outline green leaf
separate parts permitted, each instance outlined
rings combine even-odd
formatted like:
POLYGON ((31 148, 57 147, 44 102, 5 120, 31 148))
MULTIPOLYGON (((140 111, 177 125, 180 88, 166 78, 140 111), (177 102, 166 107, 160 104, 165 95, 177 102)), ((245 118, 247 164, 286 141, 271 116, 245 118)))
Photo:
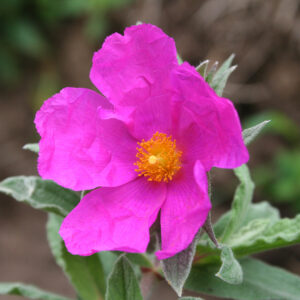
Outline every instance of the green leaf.
POLYGON ((278 221, 280 218, 279 210, 276 208, 270 205, 271 204, 265 201, 261 201, 263 202, 253 204, 253 202, 250 206, 247 212, 247 214, 241 224, 241 226, 244 226, 248 224, 253 220, 258 219, 268 219, 272 222, 278 221))
POLYGON ((194 239, 192 243, 184 250, 177 254, 169 258, 162 260, 161 261, 162 270, 167 281, 171 286, 180 298, 182 294, 183 287, 188 276, 190 272, 192 264, 195 254, 196 246, 198 239, 198 234, 194 239))
POLYGON ((211 84, 213 78, 217 69, 219 63, 218 62, 217 60, 211 67, 207 73, 206 71, 206 77, 205 79, 208 84, 211 84))
POLYGON ((251 117, 249 117, 243 122, 247 127, 251 127, 266 120, 272 120, 272 126, 268 126, 265 128, 266 132, 272 133, 278 135, 290 143, 299 143, 300 128, 297 123, 290 118, 281 111, 269 111, 263 113, 251 115, 251 117))
POLYGON ((276 222, 269 219, 258 219, 254 220, 244 227, 236 234, 231 238, 230 243, 236 255, 241 256, 247 255, 281 247, 283 247, 300 243, 300 215, 298 215, 293 219, 289 219, 287 218, 281 219, 276 222))
POLYGON ((107 278, 111 272, 111 270, 112 270, 116 260, 117 260, 120 254, 116 252, 108 251, 100 251, 102 252, 98 252, 97 254, 101 262, 104 274, 106 279, 108 279, 107 278))
POLYGON ((211 214, 210 211, 205 222, 202 227, 202 229, 206 232, 207 236, 206 237, 210 239, 210 240, 214 245, 216 248, 221 249, 221 248, 216 237, 213 226, 211 220, 211 214))
POLYGON ((206 79, 207 74, 207 70, 209 62, 209 60, 206 60, 202 62, 196 67, 197 72, 205 79, 206 79))
POLYGON ((71 299, 49 292, 45 291, 31 285, 28 285, 20 283, 2 282, 4 283, 0 283, 0 295, 16 295, 26 297, 26 299, 31 299, 50 300, 69 300, 71 299))
POLYGON ((238 261, 236 260, 230 247, 224 245, 222 248, 221 257, 222 264, 220 269, 219 270, 216 274, 217 277, 230 284, 241 284, 243 280, 243 272, 241 267, 238 261))
MULTIPOLYGON (((221 75, 228 70, 228 67, 229 69, 235 56, 235 54, 231 54, 223 63, 216 72, 214 77, 222 77, 221 75)), ((215 81, 216 81, 216 78, 212 79, 215 81)))
POLYGON ((112 271, 107 281, 107 289, 105 297, 105 300, 143 300, 141 293, 138 282, 134 273, 134 271, 130 263, 127 258, 123 255, 121 255, 116 262, 112 271))
POLYGON ((254 184, 250 176, 249 168, 245 165, 242 165, 241 167, 234 169, 234 172, 239 179, 240 183, 236 190, 233 201, 232 206, 230 217, 227 225, 224 231, 222 238, 222 242, 228 244, 228 240, 230 239, 231 235, 239 230, 247 215, 248 210, 252 200, 254 187, 254 184))
POLYGON ((247 225, 243 227, 235 234, 231 237, 230 244, 231 247, 235 247, 241 245, 245 245, 251 241, 251 242, 261 235, 270 225, 270 223, 271 223, 269 219, 255 219, 251 221, 247 224, 247 225))
POLYGON ((247 145, 251 143, 261 131, 270 121, 271 120, 267 120, 260 123, 255 126, 245 129, 242 134, 243 134, 244 143, 247 145))
POLYGON ((25 144, 23 147, 24 150, 28 150, 33 152, 35 153, 39 153, 39 144, 37 143, 27 143, 29 144, 25 144))
POLYGON ((183 62, 183 60, 179 54, 178 52, 177 54, 177 58, 178 64, 182 64, 183 62))
MULTIPOLYGON (((241 223, 241 226, 245 226, 250 222, 253 220, 258 219, 269 219, 273 221, 276 221, 280 219, 279 213, 278 209, 272 207, 269 203, 264 201, 259 203, 251 204, 249 208, 248 209, 247 214, 244 218, 241 223)), ((218 238, 220 238, 223 234, 224 230, 228 225, 228 224, 231 219, 231 211, 229 211, 220 218, 214 226, 214 230, 217 237, 218 238)), ((207 236, 203 238, 207 239, 207 236)))
POLYGON ((126 256, 128 260, 132 263, 142 267, 151 268, 153 267, 152 263, 148 257, 147 258, 146 254, 140 253, 127 253, 126 256))
POLYGON ((48 45, 48 41, 45 39, 45 35, 43 34, 41 28, 31 19, 23 16, 15 19, 15 21, 10 24, 7 29, 8 31, 8 36, 10 40, 10 43, 20 54, 29 56, 29 57, 38 59, 43 57, 46 53, 48 45))
MULTIPOLYGON (((116 251, 102 251, 98 253, 98 254, 107 275, 110 274, 111 271, 115 262, 120 255, 125 254, 124 252, 116 251)), ((141 267, 149 268, 153 268, 153 266, 152 262, 148 256, 146 255, 148 254, 140 253, 126 253, 126 258, 134 265, 141 267)))
POLYGON ((215 73, 211 80, 210 86, 211 84, 211 86, 219 96, 221 96, 223 92, 224 88, 231 73, 235 70, 237 66, 231 66, 231 64, 233 60, 235 55, 233 53, 220 67, 215 73))
POLYGON ((63 270, 79 295, 82 300, 100 300, 105 294, 105 278, 101 262, 97 254, 89 256, 80 256, 72 255, 67 251, 61 238, 58 233, 63 218, 54 214, 49 214, 49 217, 47 225, 47 236, 51 250, 58 264, 63 270))
POLYGON ((292 274, 279 268, 270 266, 257 260, 248 258, 240 261, 244 276, 243 282, 239 285, 231 285, 214 276, 219 267, 218 265, 214 265, 198 266, 192 269, 192 271, 186 283, 185 288, 193 291, 230 299, 245 300, 298 300, 300 293, 300 277, 292 274))
POLYGON ((26 203, 37 209, 39 209, 58 214, 62 216, 66 216, 77 204, 79 202, 79 198, 78 194, 73 191, 64 188, 58 185, 51 181, 47 180, 42 180, 41 178, 34 176, 17 176, 15 177, 10 177, 0 182, 0 192, 2 192, 13 197, 15 200, 26 203))

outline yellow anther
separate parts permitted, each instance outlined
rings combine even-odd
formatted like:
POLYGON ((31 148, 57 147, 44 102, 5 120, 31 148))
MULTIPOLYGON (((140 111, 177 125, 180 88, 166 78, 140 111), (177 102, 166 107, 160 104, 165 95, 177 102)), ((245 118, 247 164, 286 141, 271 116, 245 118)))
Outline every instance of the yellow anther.
POLYGON ((139 176, 147 176, 149 181, 153 181, 162 182, 160 181, 168 182, 173 179, 173 177, 178 171, 181 167, 181 163, 180 158, 183 152, 176 150, 176 141, 171 139, 173 138, 163 133, 156 132, 151 139, 147 141, 143 140, 137 144, 141 147, 136 148, 138 149, 137 155, 138 161, 134 164, 138 167, 136 170, 139 174, 139 176))

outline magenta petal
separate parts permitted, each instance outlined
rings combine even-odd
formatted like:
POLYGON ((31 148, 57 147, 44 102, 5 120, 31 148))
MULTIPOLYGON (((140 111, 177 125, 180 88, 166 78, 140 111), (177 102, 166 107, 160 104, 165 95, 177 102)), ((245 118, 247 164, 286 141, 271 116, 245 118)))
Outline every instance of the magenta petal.
POLYGON ((111 105, 105 98, 93 91, 81 88, 66 88, 46 101, 36 115, 35 121, 36 127, 41 137, 40 146, 40 151, 38 161, 38 170, 43 179, 50 179, 55 181, 62 186, 76 190, 91 189, 99 186, 99 175, 110 160, 110 154, 102 147, 96 130, 98 122, 98 108, 111 109, 111 105))
POLYGON ((70 213, 64 220, 60 229, 60 234, 65 242, 67 248, 70 253, 77 255, 89 255, 99 251, 116 250, 130 252, 145 252, 149 241, 149 229, 156 217, 161 206, 165 199, 166 189, 165 184, 152 183, 143 178, 139 178, 129 183, 115 188, 100 188, 87 194, 75 208, 70 213))
POLYGON ((145 101, 142 105, 138 106, 134 112, 133 121, 133 125, 131 131, 133 136, 134 136, 138 139, 143 139, 147 140, 151 138, 154 133, 159 132, 165 133, 169 135, 171 132, 172 127, 171 110, 170 96, 166 94, 155 97, 152 97, 145 101))
POLYGON ((195 69, 186 63, 182 64, 184 65, 179 66, 173 77, 174 83, 178 91, 173 101, 183 103, 177 123, 178 123, 177 134, 178 138, 186 150, 185 154, 193 161, 199 159, 208 171, 213 166, 223 168, 235 168, 248 161, 249 155, 242 138, 242 129, 238 115, 231 101, 227 99, 220 97, 216 94, 196 71, 195 69))
POLYGON ((126 29, 123 36, 117 33, 107 37, 101 49, 94 54, 90 76, 91 80, 98 89, 116 105, 135 105, 141 103, 150 96, 160 95, 165 88, 165 84, 169 77, 169 71, 177 65, 176 50, 174 40, 166 35, 162 30, 151 24, 140 24, 142 25, 132 26, 126 29))
MULTIPOLYGON (((132 137, 123 121, 121 121, 115 118, 108 118, 99 120, 97 135, 101 143, 101 147, 106 150, 110 157, 110 161, 102 171, 97 175, 99 184, 99 186, 106 187, 111 187, 118 186, 133 180, 139 175, 135 170, 136 154, 137 152, 138 140, 132 137)), ((100 117, 102 109, 99 109, 100 117)))
POLYGON ((158 259, 165 259, 174 255, 187 248, 200 228, 204 223, 211 208, 211 204, 208 196, 207 185, 207 179, 205 170, 201 163, 197 161, 194 166, 195 167, 184 165, 178 174, 179 176, 168 184, 167 196, 166 200, 161 209, 161 228, 162 250, 155 253, 158 259))

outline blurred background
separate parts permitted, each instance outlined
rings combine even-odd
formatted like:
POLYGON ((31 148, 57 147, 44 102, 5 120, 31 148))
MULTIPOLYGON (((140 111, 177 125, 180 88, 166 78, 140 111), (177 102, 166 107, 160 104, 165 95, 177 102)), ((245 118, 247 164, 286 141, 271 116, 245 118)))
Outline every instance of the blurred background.
MULTIPOLYGON (((37 142, 39 138, 33 124, 35 112, 47 98, 65 86, 86 87, 93 88, 89 80, 89 74, 93 52, 100 48, 105 36, 117 31, 122 33, 125 27, 140 21, 157 25, 175 39, 178 51, 183 59, 194 65, 205 59, 222 62, 232 53, 236 54, 234 62, 238 67, 229 80, 224 95, 235 103, 245 129, 265 119, 273 120, 256 141, 249 147, 251 158, 249 163, 256 186, 255 201, 267 200, 280 209, 282 216, 292 217, 300 211, 300 101, 300 0, 271 0, 267 1, 253 0, 43 0, 0 0, 0 179, 21 174, 36 175, 36 155, 21 149, 24 143, 37 142)), ((21 281, 35 284, 46 289, 69 296, 74 296, 72 289, 50 254, 45 235, 46 214, 28 207, 0 194, 0 281, 21 281)), ((213 199, 213 218, 216 219, 229 208, 237 182, 231 171, 215 170, 213 177, 214 192, 213 199)), ((292 247, 259 255, 261 259, 300 275, 300 247, 292 247)), ((157 286, 153 299, 178 299, 173 292, 162 283, 157 286)), ((14 297, 0 296, 1 299, 19 299, 14 297)), ((204 299, 218 299, 205 296, 204 299)))

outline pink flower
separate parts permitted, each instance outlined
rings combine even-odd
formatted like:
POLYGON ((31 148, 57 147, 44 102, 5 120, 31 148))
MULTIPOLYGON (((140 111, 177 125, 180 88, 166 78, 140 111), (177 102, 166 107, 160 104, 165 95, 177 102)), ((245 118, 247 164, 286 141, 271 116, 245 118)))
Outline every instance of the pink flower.
POLYGON ((235 168, 248 161, 248 153, 242 139, 240 121, 232 103, 227 99, 219 97, 189 63, 177 64, 175 42, 154 25, 144 24, 127 28, 123 36, 117 33, 108 37, 99 51, 94 54, 90 79, 105 97, 91 90, 80 88, 66 88, 46 101, 36 115, 35 124, 41 137, 38 169, 42 178, 53 180, 64 187, 76 190, 91 190, 64 220, 60 232, 70 253, 80 255, 89 255, 99 251, 116 250, 131 252, 145 252, 149 241, 149 229, 160 213, 162 248, 156 254, 160 260, 170 257, 186 248, 205 221, 212 206, 208 197, 206 172, 213 167, 235 168))

